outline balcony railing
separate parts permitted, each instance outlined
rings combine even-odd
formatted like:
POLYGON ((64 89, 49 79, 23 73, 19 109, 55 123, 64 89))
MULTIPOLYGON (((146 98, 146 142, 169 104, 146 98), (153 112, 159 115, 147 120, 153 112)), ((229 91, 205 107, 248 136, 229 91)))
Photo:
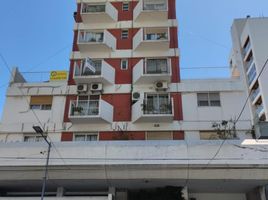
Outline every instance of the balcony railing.
POLYGON ((87 52, 109 52, 116 49, 116 40, 114 36, 108 31, 107 30, 101 31, 89 31, 85 30, 83 31, 79 31, 78 42, 77 41, 79 49, 82 52, 86 51, 87 52))
POLYGON ((255 63, 254 65, 250 70, 248 74, 248 81, 249 87, 255 79, 257 75, 255 63))
POLYGON ((263 104, 256 106, 256 113, 260 118, 264 110, 264 108, 263 104))
POLYGON ((141 60, 134 66, 133 71, 133 83, 144 84, 153 83, 159 81, 159 80, 169 82, 171 81, 171 63, 170 59, 147 59, 145 60, 141 60))
POLYGON ((94 13, 101 12, 105 12, 105 6, 106 8, 105 4, 103 5, 97 5, 83 4, 82 11, 82 13, 94 13))
POLYGON ((246 71, 247 73, 253 63, 254 59, 253 61, 253 57, 251 57, 249 61, 246 61, 246 71))
POLYGON ((251 43, 249 40, 246 45, 243 49, 243 54, 245 57, 251 48, 251 43))
POLYGON ((109 2, 96 4, 87 3, 83 3, 82 5, 81 12, 81 16, 84 23, 107 23, 116 22, 118 18, 118 12, 116 8, 109 2))
POLYGON ((251 100, 253 103, 256 98, 260 93, 260 87, 258 87, 258 88, 252 91, 251 96, 251 100))
POLYGON ((136 35, 134 37, 133 41, 133 45, 135 50, 139 50, 144 51, 144 50, 157 51, 167 51, 169 48, 169 29, 167 28, 147 28, 145 29, 140 29, 136 35))
POLYGON ((168 1, 166 0, 140 0, 137 6, 135 7, 134 12, 134 20, 142 22, 145 21, 161 21, 168 20, 168 1))
POLYGON ((104 33, 102 32, 80 32, 79 39, 79 43, 102 43, 104 39, 104 33))
POLYGON ((76 101, 71 101, 70 104, 69 117, 72 122, 77 123, 99 122, 104 122, 102 121, 110 122, 111 124, 113 117, 113 106, 106 102, 102 100, 74 100, 76 101))
POLYGON ((167 1, 165 0, 159 0, 161 1, 157 0, 159 1, 152 0, 148 1, 149 0, 144 0, 143 2, 144 6, 143 4, 143 10, 146 11, 163 11, 167 10, 167 1))
POLYGON ((91 83, 95 82, 107 84, 113 84, 115 79, 115 69, 106 62, 103 60, 93 60, 94 68, 94 70, 90 69, 89 67, 85 66, 85 61, 83 61, 80 63, 76 63, 74 70, 74 79, 77 84, 82 83, 91 83))
POLYGON ((98 115, 99 113, 99 100, 81 100, 79 101, 72 101, 71 104, 71 109, 70 116, 89 116, 98 115))
POLYGON ((167 115, 172 114, 172 102, 173 101, 169 100, 165 102, 162 102, 161 104, 153 102, 155 101, 151 99, 146 99, 144 100, 143 101, 143 113, 146 115, 167 115))
POLYGON ((172 98, 163 100, 158 99, 158 101, 154 101, 157 99, 151 99, 145 98, 147 99, 141 99, 135 103, 132 107, 132 121, 135 122, 170 122, 172 121, 174 116, 174 112, 173 107, 174 109, 174 103, 172 98))

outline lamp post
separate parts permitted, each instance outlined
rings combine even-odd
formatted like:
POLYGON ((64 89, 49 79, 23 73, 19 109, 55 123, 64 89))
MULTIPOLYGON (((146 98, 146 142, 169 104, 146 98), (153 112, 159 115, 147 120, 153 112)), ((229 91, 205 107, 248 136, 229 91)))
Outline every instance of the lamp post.
POLYGON ((46 186, 46 184, 48 173, 48 167, 50 155, 51 145, 51 141, 50 143, 44 135, 44 133, 41 127, 39 126, 33 126, 33 128, 38 135, 39 133, 48 145, 48 149, 47 156, 46 160, 45 171, 43 179, 42 187, 41 200, 45 199, 44 198, 46 186))

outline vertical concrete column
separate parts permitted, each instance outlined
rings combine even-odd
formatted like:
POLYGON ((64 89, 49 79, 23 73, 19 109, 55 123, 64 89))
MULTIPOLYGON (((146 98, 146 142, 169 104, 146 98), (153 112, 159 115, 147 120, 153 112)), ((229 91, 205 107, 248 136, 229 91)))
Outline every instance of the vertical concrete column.
POLYGON ((109 187, 108 192, 108 199, 110 200, 114 200, 115 199, 116 189, 115 187, 109 187))
POLYGON ((63 197, 64 195, 65 189, 62 187, 58 187, 57 190, 57 197, 63 197))
POLYGON ((263 186, 259 188, 260 198, 262 200, 267 200, 266 195, 266 193, 265 186, 263 186))
POLYGON ((189 200, 188 189, 187 185, 186 187, 183 188, 181 192, 182 192, 182 196, 185 200, 189 200))

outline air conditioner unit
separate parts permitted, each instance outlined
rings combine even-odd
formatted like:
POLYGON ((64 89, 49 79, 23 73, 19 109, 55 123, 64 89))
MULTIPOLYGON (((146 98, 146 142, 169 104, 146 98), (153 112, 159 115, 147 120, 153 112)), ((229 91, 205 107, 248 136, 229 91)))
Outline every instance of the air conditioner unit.
POLYGON ((135 92, 133 93, 132 94, 132 101, 138 101, 140 98, 140 93, 139 92, 135 92))
POLYGON ((168 88, 168 83, 163 81, 158 81, 160 82, 156 82, 155 85, 155 89, 158 90, 167 90, 168 88))
POLYGON ((86 93, 88 90, 88 85, 86 84, 81 84, 77 85, 77 92, 80 93, 86 93))
POLYGON ((92 83, 90 87, 90 90, 93 92, 101 92, 103 89, 103 84, 101 83, 92 83))

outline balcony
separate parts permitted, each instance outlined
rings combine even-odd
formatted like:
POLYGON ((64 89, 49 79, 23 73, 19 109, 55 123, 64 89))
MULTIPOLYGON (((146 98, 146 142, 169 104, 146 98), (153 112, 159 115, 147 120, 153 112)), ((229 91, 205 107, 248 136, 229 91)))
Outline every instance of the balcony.
POLYGON ((248 78, 248 85, 251 86, 252 86, 252 82, 253 84, 255 79, 256 81, 257 75, 257 73, 255 64, 254 63, 250 70, 247 76, 248 78))
POLYGON ((90 69, 90 68, 85 66, 85 60, 79 64, 76 63, 74 70, 74 77, 73 77, 76 83, 76 84, 85 83, 94 83, 94 82, 106 84, 114 84, 115 76, 115 69, 106 62, 103 60, 94 60, 93 63, 95 70, 95 71, 90 69))
POLYGON ((74 123, 100 123, 105 122, 112 123, 113 119, 113 106, 106 102, 102 100, 80 100, 78 101, 71 101, 70 103, 69 116, 70 121, 74 123))
POLYGON ((80 52, 111 52, 111 51, 116 49, 116 38, 108 31, 106 30, 102 31, 104 30, 100 31, 79 31, 79 33, 78 42, 77 42, 80 52))
POLYGON ((164 97, 165 95, 154 98, 148 97, 144 99, 141 99, 135 103, 132 107, 132 121, 135 122, 156 122, 154 123, 161 122, 172 122, 174 117, 174 103, 172 98, 170 99, 164 97))
POLYGON ((135 51, 167 51, 169 48, 170 44, 169 33, 169 29, 167 28, 147 28, 145 29, 140 29, 136 35, 134 37, 133 42, 133 46, 135 51))
POLYGON ((248 72, 252 65, 254 60, 253 61, 253 56, 249 57, 249 58, 245 63, 246 68, 246 72, 248 72))
POLYGON ((94 24, 103 23, 109 23, 116 22, 118 19, 118 12, 116 8, 109 2, 108 2, 93 4, 89 3, 83 3, 81 7, 81 16, 84 23, 90 23, 94 24))
POLYGON ((251 43, 249 37, 248 37, 242 50, 242 52, 244 56, 244 57, 248 54, 250 49, 251 49, 251 43))
POLYGON ((251 96, 251 100, 253 103, 253 105, 260 96, 262 94, 260 92, 260 88, 259 87, 256 89, 252 90, 251 96))
POLYGON ((256 106, 256 114, 259 118, 263 117, 261 116, 265 114, 265 112, 264 108, 263 103, 261 104, 256 106))
POLYGON ((158 81, 162 81, 171 82, 171 60, 169 59, 147 59, 145 60, 141 60, 134 66, 133 71, 133 83, 136 84, 150 84, 158 81))
POLYGON ((163 21, 168 20, 168 4, 167 0, 140 0, 134 10, 134 20, 138 22, 149 21, 163 21))

